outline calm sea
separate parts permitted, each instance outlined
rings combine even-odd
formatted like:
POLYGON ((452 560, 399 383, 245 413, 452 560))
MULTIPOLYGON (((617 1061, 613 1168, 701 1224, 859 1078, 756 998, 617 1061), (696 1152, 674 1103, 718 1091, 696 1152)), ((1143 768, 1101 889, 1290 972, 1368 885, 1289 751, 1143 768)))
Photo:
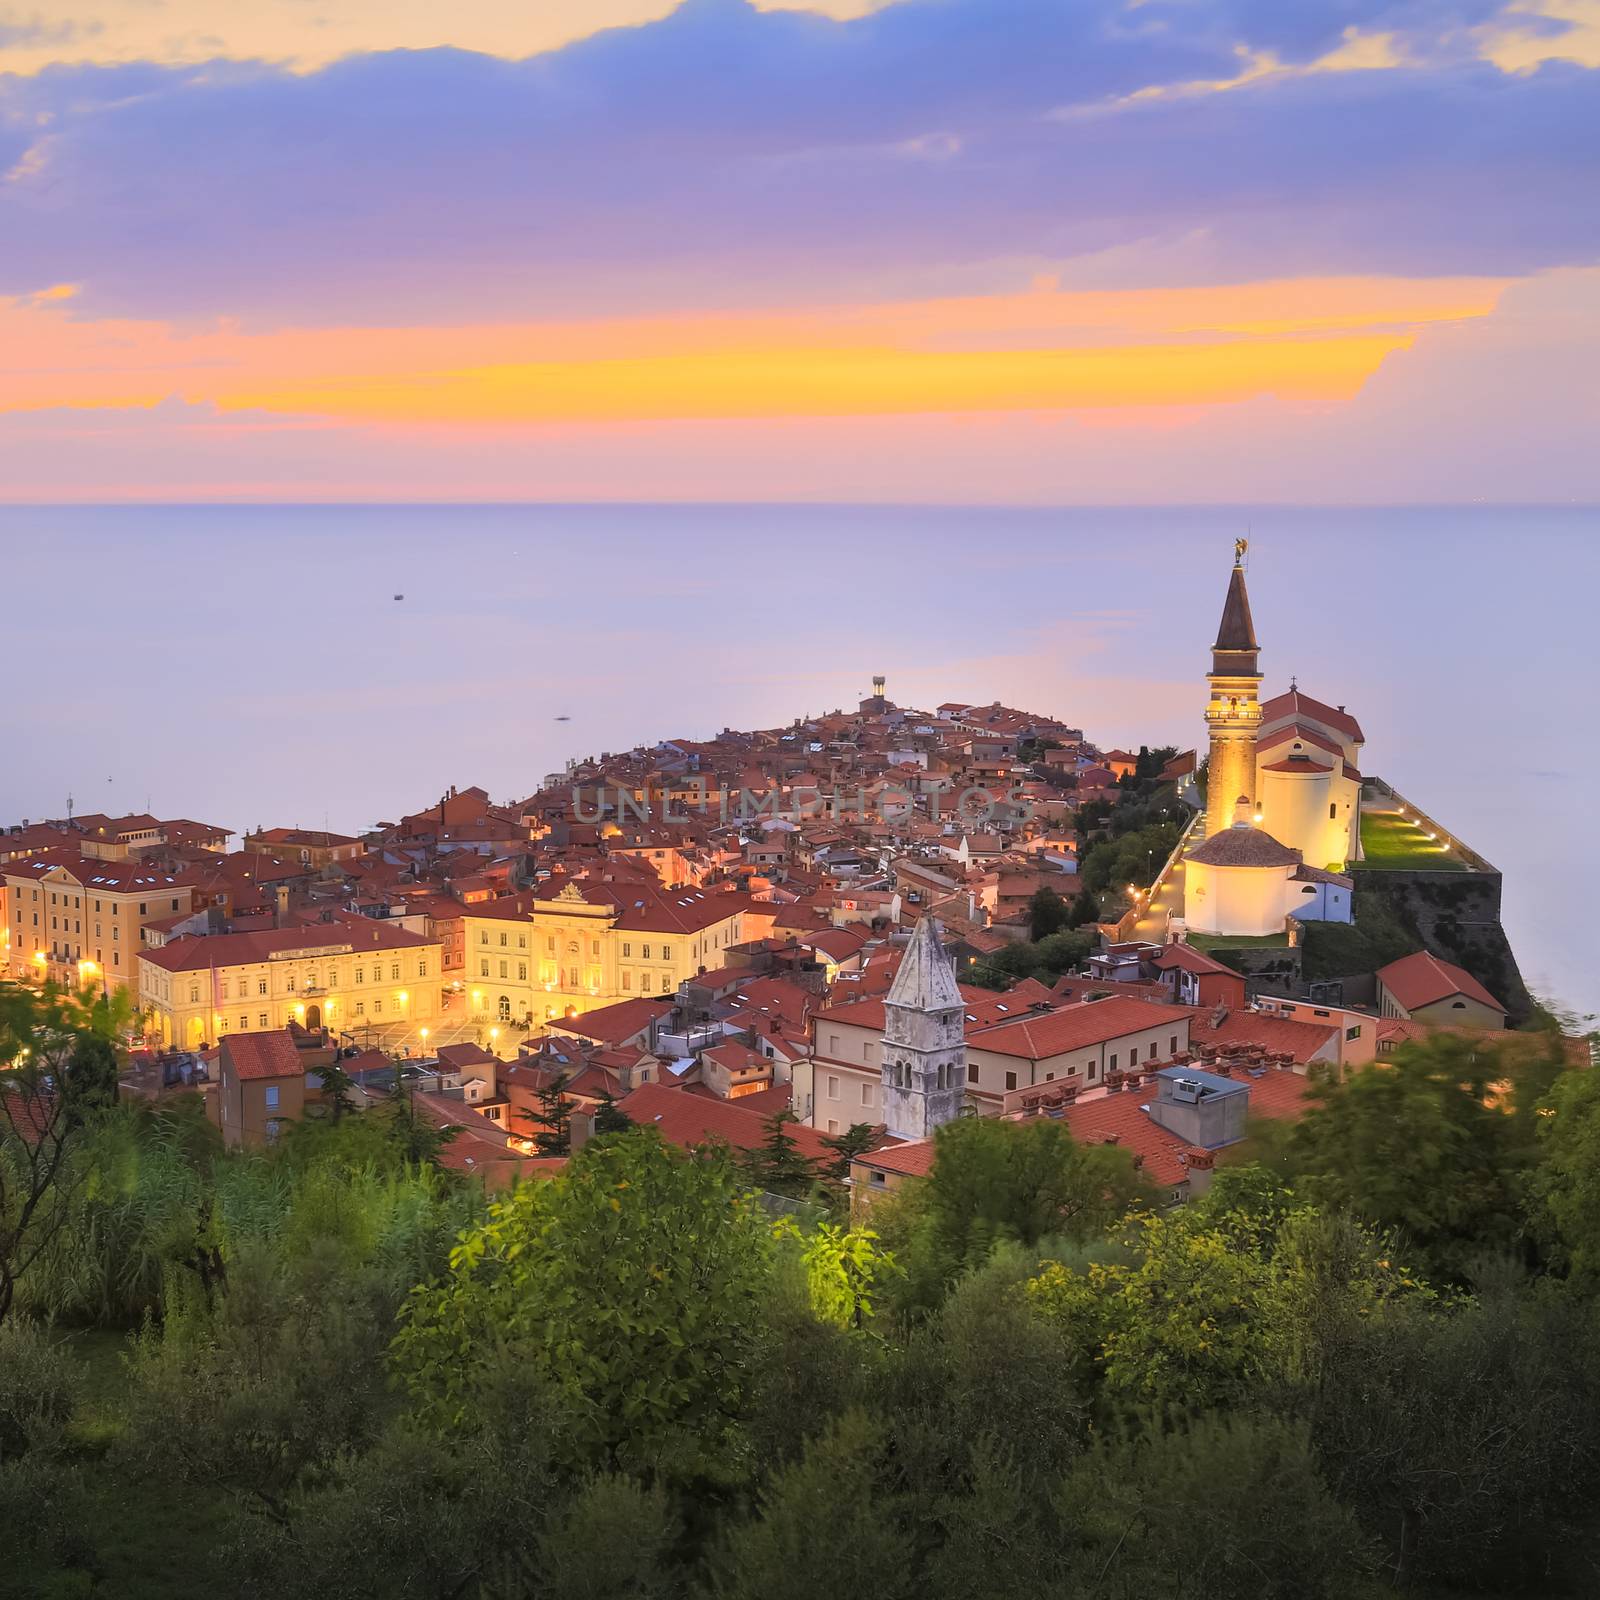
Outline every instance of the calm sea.
POLYGON ((1385 776, 1505 871, 1505 922, 1532 988, 1572 1008, 1600 1010, 1583 856, 1600 781, 1596 718, 1600 509, 1039 509, 853 507, 241 507, 0 509, 0 580, 9 686, 0 703, 0 818, 151 808, 242 828, 264 824, 357 830, 433 801, 450 782, 520 799, 571 756, 787 720, 854 702, 879 671, 902 703, 997 699, 1062 716, 1105 744, 1193 743, 1202 736, 1203 675, 1237 534, 1251 535, 1249 582, 1269 692, 1289 682, 1357 714, 1367 735, 1365 770, 1385 776))

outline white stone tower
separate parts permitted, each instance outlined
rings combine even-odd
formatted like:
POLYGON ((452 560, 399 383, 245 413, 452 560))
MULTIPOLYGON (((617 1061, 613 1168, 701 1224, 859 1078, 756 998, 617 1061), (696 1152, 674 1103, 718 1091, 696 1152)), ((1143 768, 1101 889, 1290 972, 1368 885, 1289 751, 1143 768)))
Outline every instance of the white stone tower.
POLYGON ((960 1116, 966 1093, 965 1011, 953 965, 942 946, 938 922, 931 915, 919 919, 885 1002, 885 1027, 881 1048, 881 1081, 885 1122, 889 1132, 911 1141, 929 1138, 939 1126, 960 1116))

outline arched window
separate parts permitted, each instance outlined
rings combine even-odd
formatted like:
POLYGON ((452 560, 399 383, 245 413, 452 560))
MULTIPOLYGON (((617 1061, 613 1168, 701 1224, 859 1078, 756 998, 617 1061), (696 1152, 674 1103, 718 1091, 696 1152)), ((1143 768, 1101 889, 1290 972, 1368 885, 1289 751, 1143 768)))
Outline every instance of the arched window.
POLYGON ((501 994, 498 1000, 498 1013, 501 1021, 510 1021, 512 1012, 511 1003, 509 995, 501 994))

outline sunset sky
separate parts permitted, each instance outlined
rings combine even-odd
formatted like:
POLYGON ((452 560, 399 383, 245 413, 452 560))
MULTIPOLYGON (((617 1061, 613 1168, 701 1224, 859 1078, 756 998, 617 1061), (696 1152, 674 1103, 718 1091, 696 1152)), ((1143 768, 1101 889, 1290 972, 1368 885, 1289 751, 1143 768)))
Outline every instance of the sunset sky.
POLYGON ((32 500, 751 499, 1012 502, 1595 500, 1600 485, 1600 0, 847 0, 781 7, 734 0, 234 0, 0 0, 0 498, 32 500))

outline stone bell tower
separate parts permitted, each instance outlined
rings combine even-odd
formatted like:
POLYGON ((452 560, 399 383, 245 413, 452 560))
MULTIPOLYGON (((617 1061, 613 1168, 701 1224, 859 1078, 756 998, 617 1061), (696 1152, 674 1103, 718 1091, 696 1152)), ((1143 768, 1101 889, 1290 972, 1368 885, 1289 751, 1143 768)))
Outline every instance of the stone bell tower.
POLYGON ((1209 737, 1205 832, 1207 838, 1234 825, 1242 800, 1246 821, 1255 810, 1256 742, 1260 723, 1258 647, 1254 631, 1242 562, 1249 542, 1239 538, 1235 543, 1235 559, 1208 676, 1210 695, 1205 714, 1209 737))
POLYGON ((942 945, 937 920, 925 915, 918 921, 885 1002, 885 1026, 881 1046, 881 1084, 885 1123, 889 1132, 908 1140, 928 1139, 939 1126, 960 1116, 966 1093, 965 1006, 958 989, 954 968, 942 945))

